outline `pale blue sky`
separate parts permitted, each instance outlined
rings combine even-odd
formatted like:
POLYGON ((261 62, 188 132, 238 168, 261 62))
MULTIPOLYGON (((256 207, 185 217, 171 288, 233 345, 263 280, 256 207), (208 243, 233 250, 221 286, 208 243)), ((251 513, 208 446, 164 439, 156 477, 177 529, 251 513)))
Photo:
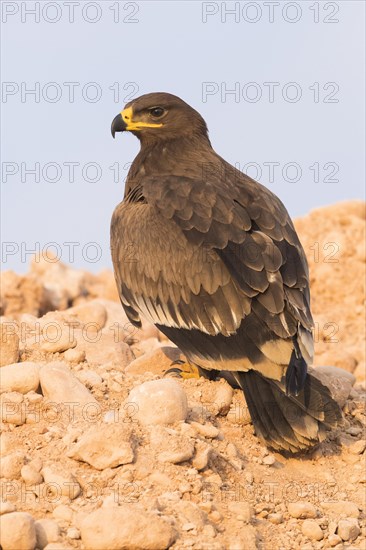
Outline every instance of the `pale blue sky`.
POLYGON ((364 10, 364 1, 312 2, 118 2, 80 2, 70 6, 62 2, 40 2, 39 13, 31 14, 36 2, 2 2, 2 214, 3 268, 26 272, 30 257, 27 251, 55 241, 62 260, 95 272, 110 265, 109 226, 112 210, 122 197, 127 163, 132 161, 138 149, 138 141, 131 135, 119 133, 114 141, 110 134, 110 122, 130 97, 154 91, 166 91, 178 95, 200 111, 208 125, 213 146, 219 154, 265 184, 281 198, 292 216, 301 216, 316 207, 347 199, 364 198, 364 166, 364 10), (40 96, 24 95, 27 90, 38 87, 40 96), (36 166, 40 181, 25 171, 36 166), (225 7, 239 10, 234 14, 225 13, 225 7), (75 255, 71 258, 69 242, 73 242, 75 255), (74 87, 74 102, 70 101, 69 92, 74 87), (99 101, 93 101, 95 92, 101 94, 99 101), (224 93, 235 88, 238 95, 224 93), (69 176, 74 166, 74 180, 69 176), (74 22, 70 22, 72 6, 74 22), (251 101, 257 93, 258 102, 251 101))

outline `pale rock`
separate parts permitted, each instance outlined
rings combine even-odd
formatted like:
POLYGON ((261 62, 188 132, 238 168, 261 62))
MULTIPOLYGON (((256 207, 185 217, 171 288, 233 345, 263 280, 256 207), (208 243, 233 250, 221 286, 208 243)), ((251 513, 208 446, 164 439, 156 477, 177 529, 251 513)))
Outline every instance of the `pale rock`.
MULTIPOLYGON (((22 393, 16 392, 7 392, 0 395, 0 417, 2 422, 12 424, 16 426, 20 426, 26 422, 26 405, 24 402, 24 398, 22 393)), ((1 372, 0 375, 1 378, 1 372)))
POLYGON ((181 386, 176 380, 168 379, 164 379, 146 382, 132 389, 124 404, 123 408, 127 413, 128 416, 144 425, 169 425, 186 419, 188 411, 187 398, 185 393, 181 386))
POLYGON ((328 541, 331 547, 335 547, 336 546, 342 542, 342 540, 338 535, 334 534, 330 534, 328 537, 328 541))
POLYGON ((101 385, 103 381, 102 377, 97 373, 95 371, 89 370, 82 370, 77 373, 77 377, 86 387, 90 388, 97 387, 101 385))
POLYGON ((0 543, 2 550, 34 550, 36 547, 36 538, 35 523, 33 518, 30 514, 23 512, 12 512, 2 515, 0 518, 0 543))
POLYGON ((194 451, 194 446, 192 441, 187 437, 178 433, 174 430, 157 425, 159 426, 152 426, 150 432, 150 442, 152 449, 158 453, 158 460, 161 462, 167 462, 175 464, 190 460, 192 458, 194 451))
POLYGON ((318 366, 320 367, 313 368, 309 367, 309 371, 325 385, 328 387, 333 397, 341 408, 345 405, 347 399, 356 380, 355 376, 349 372, 341 368, 332 366, 318 366))
POLYGON ((130 550, 163 550, 169 548, 175 539, 175 533, 171 525, 152 513, 146 513, 139 507, 132 505, 122 505, 117 508, 101 508, 89 514, 81 521, 80 528, 82 541, 85 547, 89 550, 120 550, 123 548, 130 550))
POLYGON ((41 458, 37 457, 30 461, 28 465, 33 469, 38 472, 42 472, 41 471, 43 467, 43 462, 41 458))
POLYGON ((194 526, 192 527, 198 530, 201 530, 207 522, 207 515, 196 503, 185 500, 178 500, 174 505, 174 509, 178 516, 180 521, 194 526))
POLYGON ((193 467, 198 471, 202 470, 208 466, 210 458, 213 454, 214 450, 212 446, 202 441, 197 440, 195 444, 195 455, 192 461, 193 467))
POLYGON ((37 547, 42 550, 50 543, 58 541, 61 533, 60 528, 56 521, 51 519, 40 519, 35 522, 35 526, 37 541, 37 547))
POLYGON ((39 484, 43 482, 43 477, 40 472, 28 464, 27 464, 22 467, 21 472, 21 476, 26 485, 34 485, 39 484))
POLYGON ((90 332, 86 332, 83 338, 79 338, 76 350, 84 352, 86 360, 89 365, 103 365, 110 364, 123 371, 130 362, 135 358, 131 349, 127 343, 118 340, 111 329, 107 327, 101 331, 96 333, 90 332))
POLYGON ((357 520, 353 519, 345 519, 339 521, 337 531, 338 536, 344 541, 352 541, 357 538, 361 531, 357 520))
POLYGON ((205 385, 205 391, 204 402, 208 404, 207 407, 215 416, 225 416, 229 413, 234 393, 234 391, 227 381, 222 378, 217 381, 212 382, 208 385, 205 385))
POLYGON ((59 504, 61 505, 56 506, 53 511, 52 514, 55 519, 67 522, 67 523, 71 523, 73 519, 73 510, 68 506, 64 504, 59 504))
POLYGON ((25 463, 26 458, 24 454, 20 451, 16 451, 1 458, 0 464, 1 476, 7 479, 19 479, 21 475, 21 470, 25 463))
POLYGON ((80 530, 74 527, 72 527, 67 530, 66 535, 69 538, 73 540, 77 540, 81 538, 80 530))
MULTIPOLYGON (((175 366, 171 363, 183 358, 181 351, 177 348, 172 346, 164 346, 149 352, 148 352, 134 360, 125 368, 125 374, 134 376, 149 372, 160 375, 162 376, 166 371, 175 366)), ((178 369, 179 365, 177 365, 178 369)))
POLYGON ((310 502, 306 502, 298 501, 299 502, 288 503, 288 511, 290 515, 294 518, 300 519, 315 518, 317 517, 317 510, 315 506, 310 502))
POLYGON ((43 333, 40 344, 40 349, 45 352, 52 353, 64 352, 68 350, 76 347, 77 341, 68 327, 64 327, 52 325, 45 331, 43 333))
POLYGON ((0 393, 7 392, 18 392, 24 394, 30 391, 37 390, 40 380, 39 376, 40 366, 36 363, 27 361, 27 362, 16 363, 5 366, 1 368, 0 387, 0 393))
POLYGON ((63 356, 66 361, 72 363, 81 363, 85 361, 85 351, 80 349, 69 349, 67 350, 66 350, 63 356))
POLYGON ((77 379, 64 363, 60 362, 54 362, 43 366, 40 371, 40 381, 43 394, 50 402, 72 407, 72 413, 76 415, 81 415, 87 420, 94 418, 101 414, 101 408, 97 401, 87 388, 77 379))
POLYGON ((0 515, 6 514, 9 513, 16 511, 16 506, 12 502, 4 500, 1 497, 0 502, 0 515))
POLYGON ((19 337, 16 331, 15 323, 12 321, 5 321, 0 324, 1 349, 0 358, 0 367, 12 364, 17 363, 19 359, 19 337))
POLYGON ((349 501, 345 501, 339 500, 340 501, 330 502, 323 501, 321 504, 322 508, 328 512, 335 514, 342 517, 355 518, 359 518, 359 510, 357 505, 353 502, 349 501))
MULTIPOLYGON (((152 337, 136 342, 132 337, 131 341, 129 338, 127 341, 131 347, 136 358, 140 358, 141 356, 145 356, 145 354, 149 354, 160 348, 164 347, 164 342, 159 341, 157 337, 152 337)), ((165 372, 157 364, 157 372, 161 375, 165 372)), ((154 372, 151 367, 149 367, 148 370, 150 372, 154 372)))
POLYGON ((272 465, 276 462, 276 461, 275 457, 271 454, 267 454, 269 455, 264 456, 262 460, 263 464, 271 466, 272 465))
POLYGON ((280 513, 277 512, 268 514, 266 519, 272 523, 276 525, 283 523, 283 515, 280 513))
POLYGON ((43 476, 45 484, 48 485, 48 491, 53 498, 63 496, 70 498, 72 500, 76 498, 80 494, 81 490, 80 486, 73 474, 65 469, 61 468, 59 464, 51 467, 49 466, 43 468, 41 472, 43 476))
POLYGON ((35 276, 42 284, 45 291, 49 309, 56 310, 62 310, 67 308, 69 303, 83 292, 85 282, 84 280, 85 276, 83 271, 72 269, 61 262, 57 256, 50 250, 43 250, 41 254, 35 254, 31 266, 31 274, 35 276))
POLYGON ((315 540, 318 541, 322 540, 324 536, 322 530, 316 521, 312 519, 306 519, 302 524, 301 528, 302 534, 311 540, 315 540))
POLYGON ((127 464, 133 462, 134 456, 130 441, 130 432, 125 426, 117 424, 109 424, 101 426, 95 426, 81 436, 73 447, 67 453, 68 457, 85 462, 97 469, 102 470, 108 468, 114 468, 120 465, 127 464))
POLYGON ((228 511, 233 514, 236 519, 249 523, 253 517, 254 511, 250 503, 242 500, 243 501, 230 501, 228 504, 228 511))
POLYGON ((0 272, 1 309, 8 318, 13 318, 23 312, 27 312, 38 316, 40 309, 43 304, 45 295, 44 287, 37 277, 30 274, 24 275, 18 275, 11 271, 0 272))
POLYGON ((82 326, 87 326, 90 331, 98 332, 102 330, 105 326, 107 319, 107 313, 106 309, 102 303, 98 300, 94 300, 84 304, 73 307, 68 309, 65 313, 69 316, 73 317, 80 322, 82 326))
POLYGON ((352 443, 349 447, 349 452, 351 452, 353 454, 362 454, 364 451, 366 447, 366 440, 364 439, 362 439, 352 443))
POLYGON ((198 422, 191 421, 190 424, 194 429, 197 433, 207 438, 213 439, 217 437, 220 433, 218 429, 210 423, 202 424, 198 422))

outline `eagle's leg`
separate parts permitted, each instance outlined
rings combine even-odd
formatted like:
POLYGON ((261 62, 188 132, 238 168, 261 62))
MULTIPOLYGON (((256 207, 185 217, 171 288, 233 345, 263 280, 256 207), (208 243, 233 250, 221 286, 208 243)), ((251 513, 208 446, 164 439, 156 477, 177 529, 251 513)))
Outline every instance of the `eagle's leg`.
POLYGON ((203 377, 213 379, 218 371, 209 371, 191 363, 187 360, 177 360, 170 364, 172 368, 168 369, 165 373, 165 376, 169 376, 174 377, 186 379, 203 377))
POLYGON ((198 367, 188 362, 188 360, 184 361, 179 359, 171 363, 171 367, 165 372, 165 376, 169 376, 174 377, 186 379, 193 378, 199 378, 201 375, 198 367))

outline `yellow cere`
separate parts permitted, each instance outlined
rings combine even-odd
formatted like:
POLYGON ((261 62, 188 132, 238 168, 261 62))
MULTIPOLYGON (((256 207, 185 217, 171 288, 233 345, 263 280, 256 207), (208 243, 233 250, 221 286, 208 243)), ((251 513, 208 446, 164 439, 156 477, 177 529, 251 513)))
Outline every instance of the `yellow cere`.
POLYGON ((131 131, 135 131, 139 130, 143 128, 151 128, 160 127, 164 125, 161 123, 150 123, 142 121, 137 121, 135 122, 132 120, 133 116, 133 111, 132 107, 128 107, 121 112, 121 115, 123 119, 126 124, 127 125, 126 130, 131 131))

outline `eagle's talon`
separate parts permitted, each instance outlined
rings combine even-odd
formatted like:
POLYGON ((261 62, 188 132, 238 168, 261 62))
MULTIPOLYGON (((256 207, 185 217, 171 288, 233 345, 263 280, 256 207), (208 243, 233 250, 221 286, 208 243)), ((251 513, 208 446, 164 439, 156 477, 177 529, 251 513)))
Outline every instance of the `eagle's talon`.
POLYGON ((171 363, 171 367, 174 365, 179 365, 180 368, 175 367, 171 368, 166 371, 164 376, 170 376, 178 378, 187 379, 194 378, 198 379, 201 375, 197 367, 183 360, 178 359, 171 363))

